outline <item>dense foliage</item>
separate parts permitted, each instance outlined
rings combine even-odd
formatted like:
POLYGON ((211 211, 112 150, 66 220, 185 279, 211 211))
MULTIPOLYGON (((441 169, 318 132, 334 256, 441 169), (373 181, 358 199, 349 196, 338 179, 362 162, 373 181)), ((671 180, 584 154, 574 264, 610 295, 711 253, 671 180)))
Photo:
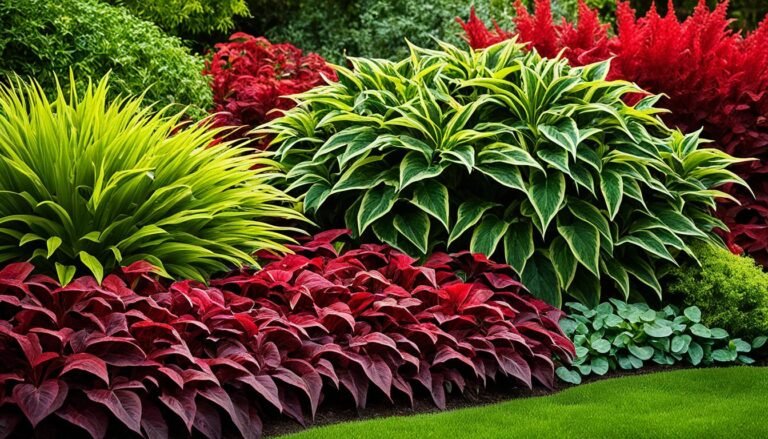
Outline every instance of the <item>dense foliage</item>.
POLYGON ((292 108, 296 103, 286 96, 306 91, 329 80, 336 80, 336 73, 319 55, 312 53, 304 55, 301 50, 290 44, 272 44, 263 37, 256 38, 242 33, 232 35, 229 42, 217 44, 211 60, 206 63, 206 68, 203 73, 211 76, 211 85, 214 97, 215 126, 245 126, 234 134, 244 136, 252 128, 281 115, 280 111, 292 108))
POLYGON ((262 131, 273 136, 278 159, 290 169, 287 175, 290 190, 302 195, 304 210, 322 224, 336 225, 343 220, 356 236, 367 234, 413 255, 424 255, 444 243, 488 255, 503 254, 535 295, 557 305, 564 290, 585 303, 596 305, 601 296, 601 281, 628 297, 631 277, 661 295, 656 274, 664 261, 673 262, 678 251, 688 252, 685 239, 711 240, 711 229, 720 223, 708 213, 720 192, 712 188, 739 179, 724 168, 735 160, 715 149, 700 149, 698 135, 670 131, 655 116, 654 95, 631 107, 622 102, 624 94, 641 92, 631 83, 605 80, 607 62, 573 69, 564 61, 522 52, 520 45, 506 41, 482 51, 464 51, 443 43, 441 51, 414 48, 411 57, 398 63, 381 60, 351 59, 353 70, 339 69, 340 81, 299 95, 300 105, 262 131))
MULTIPOLYGON (((397 59, 408 55, 405 38, 418 45, 434 47, 434 38, 459 44, 460 29, 452 19, 456 16, 465 13, 469 3, 464 0, 435 0, 427 2, 414 0, 359 0, 355 1, 339 0, 249 0, 250 6, 254 18, 246 23, 243 29, 254 35, 264 35, 272 41, 281 42, 289 41, 301 48, 315 52, 336 63, 342 62, 345 55, 397 59)), ((481 0, 476 2, 482 17, 488 17, 493 10, 495 17, 509 8, 509 0, 481 0)))
POLYGON ((124 6, 128 8, 136 15, 154 23, 170 33, 186 35, 205 34, 230 31, 234 25, 234 18, 250 15, 246 0, 107 0, 111 3, 124 6))
POLYGON ((48 101, 37 86, 19 83, 0 87, 0 261, 31 261, 57 273, 60 281, 65 284, 79 272, 91 272, 100 282, 105 274, 118 266, 145 259, 155 265, 160 274, 203 280, 210 274, 254 263, 250 253, 264 248, 280 252, 288 239, 281 234, 282 229, 266 222, 302 217, 294 210, 280 204, 291 199, 265 182, 275 171, 267 159, 242 154, 243 149, 226 143, 208 147, 217 132, 202 124, 184 128, 178 125, 181 114, 168 115, 141 108, 140 98, 109 102, 106 78, 97 85, 89 85, 81 97, 60 91, 55 101, 48 101))
POLYGON ((622 369, 626 370, 641 369, 648 361, 660 365, 689 364, 695 366, 700 364, 727 363, 752 364, 754 360, 746 355, 754 349, 761 348, 766 342, 766 337, 758 337, 751 343, 738 338, 730 339, 727 331, 719 328, 709 328, 701 323, 702 313, 696 306, 685 308, 682 313, 676 307, 667 306, 660 311, 653 310, 645 304, 630 304, 612 299, 592 309, 577 303, 565 304, 570 310, 569 316, 560 321, 561 327, 574 342, 577 356, 571 368, 563 366, 557 369, 558 377, 567 382, 579 384, 582 377, 592 374, 603 375, 610 370, 622 369))
POLYGON ((133 16, 125 9, 111 6, 96 0, 27 0, 23 1, 0 0, 0 73, 3 77, 16 74, 24 77, 31 76, 41 84, 52 97, 56 93, 55 76, 64 81, 70 68, 81 78, 89 77, 100 78, 111 70, 112 96, 146 93, 146 102, 159 101, 161 106, 171 103, 196 106, 194 114, 201 114, 210 105, 211 93, 201 72, 204 62, 182 46, 180 40, 168 36, 155 26, 133 16))
POLYGON ((703 322, 708 325, 722 327, 735 336, 745 338, 768 335, 768 275, 751 258, 735 255, 722 248, 703 245, 692 247, 699 263, 688 263, 671 271, 668 289, 671 293, 678 295, 686 305, 696 305, 703 310, 703 322))
MULTIPOLYGON (((727 202, 718 209, 718 214, 732 230, 727 239, 732 248, 741 247, 762 263, 768 262, 768 186, 766 162, 768 158, 768 125, 764 116, 768 110, 768 20, 756 30, 744 36, 729 29, 726 16, 727 2, 723 2, 711 11, 701 2, 691 17, 681 22, 671 13, 662 18, 652 9, 645 17, 635 18, 635 13, 626 2, 619 2, 617 13, 617 35, 610 38, 606 27, 600 25, 594 13, 582 5, 578 26, 565 22, 557 24, 552 20, 548 0, 537 0, 535 15, 530 15, 521 7, 515 21, 519 41, 528 41, 542 56, 553 56, 565 49, 564 56, 577 66, 612 57, 609 77, 629 80, 654 93, 663 93, 667 96, 661 104, 672 111, 663 116, 665 121, 685 131, 704 128, 704 137, 713 139, 716 147, 732 155, 740 157, 754 157, 760 160, 737 167, 737 171, 753 187, 756 197, 746 190, 734 187, 729 190, 742 204, 727 202)), ((516 35, 499 29, 488 30, 476 17, 464 25, 471 45, 481 47, 516 35)))
POLYGON ((95 438, 137 434, 146 437, 259 437, 263 421, 281 413, 303 423, 306 415, 313 416, 324 396, 338 388, 353 405, 364 408, 369 393, 413 401, 415 390, 425 390, 441 408, 448 392, 474 391, 504 377, 523 386, 554 385, 553 356, 567 362, 573 354, 573 346, 556 324, 564 313, 537 300, 521 295, 508 267, 468 254, 436 255, 424 266, 416 266, 413 259, 382 246, 370 245, 338 255, 332 241, 344 232, 327 232, 300 246, 291 247, 297 254, 278 259, 256 273, 245 272, 207 287, 187 280, 165 287, 147 274, 153 268, 140 261, 98 284, 92 277, 79 278, 63 289, 49 278, 33 274, 30 264, 11 264, 0 271, 0 394, 4 402, 0 415, 4 434, 85 434, 95 438))

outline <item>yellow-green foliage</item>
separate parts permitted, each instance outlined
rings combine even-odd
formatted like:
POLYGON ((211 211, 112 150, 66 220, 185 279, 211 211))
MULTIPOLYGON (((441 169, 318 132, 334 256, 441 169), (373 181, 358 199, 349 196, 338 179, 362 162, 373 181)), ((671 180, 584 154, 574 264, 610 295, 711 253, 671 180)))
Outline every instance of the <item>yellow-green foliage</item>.
POLYGON ((681 295, 686 305, 695 305, 701 308, 704 324, 725 328, 733 336, 746 338, 768 334, 768 275, 751 258, 734 255, 725 249, 709 245, 696 245, 694 251, 702 266, 692 263, 686 264, 670 272, 669 292, 681 295))
POLYGON ((285 204, 293 200, 266 182, 276 176, 272 162, 237 145, 226 142, 211 146, 217 131, 199 123, 186 128, 178 126, 182 113, 153 112, 136 99, 110 102, 106 78, 96 86, 88 85, 83 96, 59 91, 55 101, 48 101, 40 87, 21 83, 0 87, 0 263, 28 261, 57 274, 63 284, 78 274, 92 273, 98 280, 119 266, 143 260, 156 265, 159 274, 203 280, 213 273, 256 263, 251 255, 258 250, 285 251, 285 229, 273 223, 302 217, 285 204))

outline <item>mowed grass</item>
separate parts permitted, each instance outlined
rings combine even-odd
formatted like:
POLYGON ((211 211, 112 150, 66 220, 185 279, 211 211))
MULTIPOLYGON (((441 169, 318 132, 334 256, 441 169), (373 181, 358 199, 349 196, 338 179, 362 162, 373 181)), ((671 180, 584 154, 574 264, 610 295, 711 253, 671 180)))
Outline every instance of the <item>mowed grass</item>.
POLYGON ((293 439, 384 438, 443 438, 456 439, 479 438, 517 438, 546 437, 569 438, 664 438, 721 437, 768 438, 768 367, 733 367, 729 368, 686 370, 604 380, 572 388, 550 396, 514 400, 493 405, 431 414, 360 421, 311 429, 285 437, 293 439))

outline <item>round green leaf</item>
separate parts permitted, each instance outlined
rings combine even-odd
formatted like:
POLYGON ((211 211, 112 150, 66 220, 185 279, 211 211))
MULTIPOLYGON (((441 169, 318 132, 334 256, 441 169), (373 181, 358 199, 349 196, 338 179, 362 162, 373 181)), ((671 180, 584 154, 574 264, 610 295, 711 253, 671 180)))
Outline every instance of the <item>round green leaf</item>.
POLYGON ((642 360, 648 360, 652 358, 654 353, 653 347, 647 346, 640 346, 632 344, 628 346, 628 351, 636 357, 642 360))
POLYGON ((657 338, 670 336, 673 332, 670 327, 660 325, 656 323, 646 323, 643 325, 643 329, 646 334, 652 337, 657 337, 657 338))
POLYGON ((556 369, 556 373, 559 378, 563 381, 572 384, 576 385, 581 384, 581 376, 578 372, 570 370, 566 368, 561 366, 556 369))
POLYGON ((701 320, 701 311, 698 307, 694 306, 690 306, 692 307, 689 307, 684 310, 684 314, 691 322, 695 323, 699 323, 701 320))

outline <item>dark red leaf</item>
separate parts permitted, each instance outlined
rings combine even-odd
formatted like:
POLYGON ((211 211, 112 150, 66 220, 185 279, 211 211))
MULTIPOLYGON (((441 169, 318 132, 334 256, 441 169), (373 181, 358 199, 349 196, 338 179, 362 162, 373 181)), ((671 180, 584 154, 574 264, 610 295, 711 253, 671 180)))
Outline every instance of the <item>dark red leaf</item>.
POLYGON ((37 387, 32 384, 25 383, 14 385, 12 393, 16 403, 34 428, 40 422, 58 409, 64 404, 68 391, 68 387, 66 383, 57 379, 48 379, 43 382, 37 387))

